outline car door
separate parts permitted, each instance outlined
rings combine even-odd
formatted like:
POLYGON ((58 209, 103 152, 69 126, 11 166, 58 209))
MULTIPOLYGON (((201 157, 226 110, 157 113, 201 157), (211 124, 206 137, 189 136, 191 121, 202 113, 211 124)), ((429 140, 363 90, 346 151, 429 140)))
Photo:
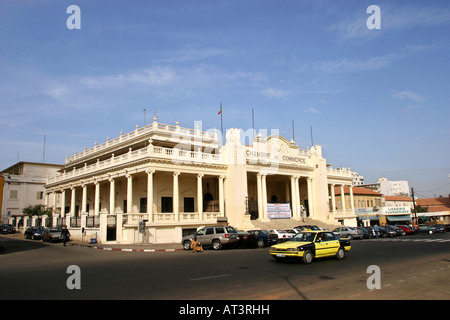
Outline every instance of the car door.
POLYGON ((317 234, 314 242, 315 248, 315 255, 316 257, 320 257, 326 255, 327 253, 327 244, 325 240, 324 242, 325 237, 323 232, 321 232, 317 234))
POLYGON ((324 235, 324 240, 326 243, 326 253, 324 254, 331 256, 331 255, 335 255, 339 249, 340 245, 340 241, 339 240, 333 233, 329 232, 325 232, 324 235))
POLYGON ((340 243, 338 239, 330 232, 322 232, 317 235, 315 242, 316 256, 316 257, 320 257, 333 255, 336 254, 338 249, 339 249, 340 243))

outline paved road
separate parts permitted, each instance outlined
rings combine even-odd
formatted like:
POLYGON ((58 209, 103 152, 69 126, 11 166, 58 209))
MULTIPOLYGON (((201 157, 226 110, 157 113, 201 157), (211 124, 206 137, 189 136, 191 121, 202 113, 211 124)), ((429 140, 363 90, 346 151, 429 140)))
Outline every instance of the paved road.
POLYGON ((268 249, 240 249, 216 251, 206 250, 202 253, 183 251, 146 253, 97 250, 80 246, 70 246, 64 247, 60 244, 45 244, 38 241, 17 239, 10 236, 0 236, 5 249, 0 256, 0 299, 182 299, 209 300, 214 299, 249 300, 303 299, 450 299, 450 289, 447 282, 450 277, 450 233, 427 236, 409 236, 386 239, 352 241, 352 249, 344 260, 326 259, 314 262, 310 266, 295 262, 287 263, 276 263, 268 254, 268 249), (368 290, 366 282, 370 275, 366 270, 371 265, 379 265, 381 289, 368 290), (67 273, 67 267, 74 264, 80 268, 80 289, 69 290, 66 282, 73 273, 67 273))

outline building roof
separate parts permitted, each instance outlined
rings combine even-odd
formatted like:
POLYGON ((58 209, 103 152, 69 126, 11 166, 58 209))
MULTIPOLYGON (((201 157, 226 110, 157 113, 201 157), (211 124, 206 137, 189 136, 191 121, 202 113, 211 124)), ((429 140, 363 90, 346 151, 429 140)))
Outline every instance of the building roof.
POLYGON ((416 204, 423 206, 449 206, 450 208, 450 197, 442 197, 440 198, 432 198, 418 199, 416 200, 416 204))
MULTIPOLYGON (((381 193, 374 191, 370 189, 359 187, 353 187, 353 194, 356 195, 360 195, 379 196, 383 196, 381 193)), ((341 193, 341 187, 334 187, 335 195, 340 195, 341 193)), ((344 188, 344 193, 346 194, 350 194, 349 188, 350 187, 346 186, 344 188)))
POLYGON ((412 198, 411 197, 399 196, 385 196, 385 201, 399 201, 408 202, 412 202, 412 198))

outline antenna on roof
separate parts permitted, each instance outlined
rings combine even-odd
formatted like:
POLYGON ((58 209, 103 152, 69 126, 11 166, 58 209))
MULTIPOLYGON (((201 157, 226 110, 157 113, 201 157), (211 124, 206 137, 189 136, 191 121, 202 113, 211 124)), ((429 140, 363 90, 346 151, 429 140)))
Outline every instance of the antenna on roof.
POLYGON ((312 146, 314 146, 313 135, 313 130, 311 125, 310 128, 311 142, 312 146))

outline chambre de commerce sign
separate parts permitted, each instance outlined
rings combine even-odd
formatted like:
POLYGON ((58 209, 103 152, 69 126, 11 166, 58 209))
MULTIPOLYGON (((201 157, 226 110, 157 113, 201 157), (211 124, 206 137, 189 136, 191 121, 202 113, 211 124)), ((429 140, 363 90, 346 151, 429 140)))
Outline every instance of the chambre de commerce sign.
POLYGON ((258 151, 246 150, 246 155, 249 157, 262 159, 270 161, 277 161, 281 160, 287 162, 302 164, 306 164, 306 158, 286 155, 273 154, 269 152, 262 152, 258 151))

